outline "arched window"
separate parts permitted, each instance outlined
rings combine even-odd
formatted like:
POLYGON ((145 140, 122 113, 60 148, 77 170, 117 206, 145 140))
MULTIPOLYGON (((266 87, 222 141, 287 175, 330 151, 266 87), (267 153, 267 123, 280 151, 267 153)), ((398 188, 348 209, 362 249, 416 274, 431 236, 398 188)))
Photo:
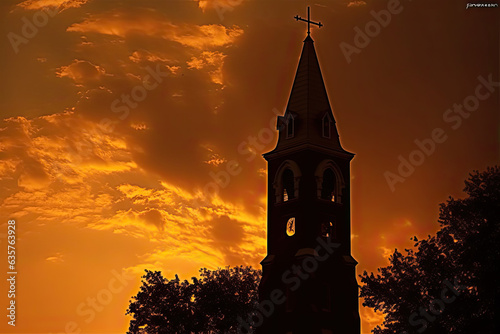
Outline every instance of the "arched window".
POLYGON ((330 138, 331 134, 331 120, 329 114, 325 114, 322 120, 322 133, 323 137, 328 138, 330 138))
POLYGON ((273 183, 274 192, 275 198, 275 204, 285 202, 299 197, 299 187, 301 175, 301 171, 297 163, 291 160, 284 160, 280 166, 277 170, 273 183))
POLYGON ((327 222, 325 222, 321 224, 321 236, 325 238, 329 238, 334 239, 336 238, 336 232, 334 223, 331 221, 327 222))
POLYGON ((335 201, 335 178, 333 170, 330 168, 328 168, 324 171, 323 176, 321 194, 321 198, 324 199, 331 201, 335 201))
POLYGON ((326 159, 321 162, 316 169, 315 173, 317 188, 317 195, 318 199, 320 199, 337 203, 342 203, 342 192, 345 187, 345 183, 344 178, 340 169, 336 163, 332 160, 326 159))
POLYGON ((284 170, 282 179, 283 189, 283 200, 284 202, 289 200, 295 198, 295 188, 294 173, 288 168, 284 170))
POLYGON ((286 127, 287 131, 286 138, 292 138, 294 135, 294 118, 292 114, 288 114, 286 121, 286 127))

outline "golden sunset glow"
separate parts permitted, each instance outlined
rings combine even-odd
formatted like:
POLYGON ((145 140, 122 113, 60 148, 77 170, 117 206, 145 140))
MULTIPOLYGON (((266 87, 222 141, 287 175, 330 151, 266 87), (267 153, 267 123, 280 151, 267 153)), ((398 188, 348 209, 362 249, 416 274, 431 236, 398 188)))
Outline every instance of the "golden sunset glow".
MULTIPOLYGON (((463 181, 470 171, 498 163, 500 155, 498 106, 498 84, 487 86, 483 81, 499 81, 497 11, 468 9, 452 0, 434 3, 432 12, 418 1, 401 1, 402 10, 347 61, 341 42, 355 46, 356 30, 375 20, 370 12, 388 9, 386 1, 347 1, 169 0, 10 0, 1 2, 2 24, 0 131, 0 233, 3 263, 6 258, 7 220, 16 220, 18 319, 14 329, 2 319, 0 333, 64 333, 70 329, 84 333, 126 333, 130 319, 125 313, 131 297, 137 293, 144 270, 161 270, 165 278, 191 279, 202 268, 248 265, 258 268, 266 253, 267 167, 262 155, 276 147, 276 117, 284 113, 307 28, 292 17, 305 14, 306 5, 325 26, 311 31, 343 148, 356 154, 351 164, 352 244, 358 274, 386 265, 392 251, 412 247, 411 236, 424 237, 437 231, 438 205, 450 196, 462 196, 463 181), (442 129, 446 140, 434 143, 418 165, 391 188, 385 173, 400 174, 401 158, 408 160, 414 151, 423 150, 418 143, 428 143, 435 128, 442 129), (446 114, 447 110, 475 95, 479 84, 484 97, 467 117, 446 114), (97 308, 90 306, 88 298, 97 300, 97 308)), ((360 306, 363 334, 368 334, 384 317, 360 306)), ((0 286, 5 311, 7 286, 5 280, 0 286)))

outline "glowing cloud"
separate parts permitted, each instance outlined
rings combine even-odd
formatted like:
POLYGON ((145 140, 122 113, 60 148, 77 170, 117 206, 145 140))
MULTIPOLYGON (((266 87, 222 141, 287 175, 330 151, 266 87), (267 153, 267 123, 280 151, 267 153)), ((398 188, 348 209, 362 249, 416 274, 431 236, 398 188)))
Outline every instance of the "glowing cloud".
POLYGON ((105 75, 105 70, 101 67, 93 64, 87 61, 79 60, 75 59, 70 65, 60 67, 57 71, 55 76, 62 77, 68 77, 74 81, 75 83, 80 84, 91 81, 95 81, 101 78, 101 76, 105 75))
POLYGON ((18 4, 19 7, 29 10, 38 10, 47 7, 55 7, 60 8, 61 11, 70 8, 78 8, 86 4, 90 0, 27 0, 18 4))
POLYGON ((47 256, 46 261, 54 263, 60 263, 64 262, 64 257, 61 253, 57 253, 53 256, 48 257, 47 256))
POLYGON ((194 57, 189 61, 187 63, 189 69, 200 69, 207 68, 212 82, 222 85, 223 83, 223 76, 222 69, 226 55, 220 52, 215 52, 205 51, 198 57, 194 57))
POLYGON ((176 25, 166 22, 164 18, 154 17, 150 14, 136 14, 115 12, 117 13, 112 13, 96 15, 80 23, 76 23, 67 28, 67 32, 78 32, 87 33, 92 32, 124 38, 130 35, 138 34, 146 36, 156 37, 177 42, 182 45, 200 49, 225 46, 232 44, 239 36, 243 34, 243 30, 237 26, 229 28, 219 24, 199 25, 188 24, 176 25))
POLYGON ((365 1, 355 0, 354 1, 350 1, 347 5, 347 7, 359 7, 363 6, 367 4, 365 1))
POLYGON ((198 1, 198 6, 204 11, 209 8, 213 9, 226 10, 231 9, 242 4, 244 0, 195 0, 193 1, 198 1))

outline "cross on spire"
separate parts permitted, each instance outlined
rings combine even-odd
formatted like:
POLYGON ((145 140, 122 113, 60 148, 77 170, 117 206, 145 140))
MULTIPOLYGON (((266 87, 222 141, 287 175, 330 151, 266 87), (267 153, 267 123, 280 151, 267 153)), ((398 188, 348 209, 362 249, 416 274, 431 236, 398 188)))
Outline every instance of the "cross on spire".
POLYGON ((308 5, 308 13, 307 20, 297 15, 294 17, 298 22, 299 20, 302 21, 307 22, 308 26, 308 30, 307 32, 309 37, 310 33, 310 25, 311 23, 320 27, 320 28, 324 25, 320 22, 315 22, 310 20, 310 8, 308 5))

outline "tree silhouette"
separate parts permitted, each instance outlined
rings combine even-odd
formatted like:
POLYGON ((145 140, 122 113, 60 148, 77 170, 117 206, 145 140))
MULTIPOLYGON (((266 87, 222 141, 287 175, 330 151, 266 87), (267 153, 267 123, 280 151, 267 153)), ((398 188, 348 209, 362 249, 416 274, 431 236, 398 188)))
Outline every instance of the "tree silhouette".
POLYGON ((441 204, 439 219, 441 229, 435 235, 419 241, 414 237, 415 249, 407 249, 404 255, 396 250, 390 258, 390 266, 379 268, 376 276, 365 271, 360 277, 364 284, 361 288, 361 297, 365 297, 363 305, 385 313, 384 323, 373 330, 375 334, 428 333, 443 333, 472 334, 495 333, 495 313, 499 306, 499 275, 500 253, 499 245, 500 229, 500 168, 496 166, 483 172, 474 171, 466 181, 464 191, 468 196, 463 199, 454 199, 450 197, 446 203, 441 204))
POLYGON ((176 274, 174 280, 168 280, 163 277, 160 271, 146 271, 140 290, 130 303, 127 313, 133 315, 129 328, 128 334, 150 334, 197 333, 201 334, 210 333, 237 333, 238 318, 247 319, 249 314, 254 311, 258 301, 257 288, 260 281, 261 271, 248 267, 241 266, 232 268, 219 269, 212 271, 205 268, 200 269, 200 278, 192 277, 192 283, 185 280, 181 282, 176 274))

